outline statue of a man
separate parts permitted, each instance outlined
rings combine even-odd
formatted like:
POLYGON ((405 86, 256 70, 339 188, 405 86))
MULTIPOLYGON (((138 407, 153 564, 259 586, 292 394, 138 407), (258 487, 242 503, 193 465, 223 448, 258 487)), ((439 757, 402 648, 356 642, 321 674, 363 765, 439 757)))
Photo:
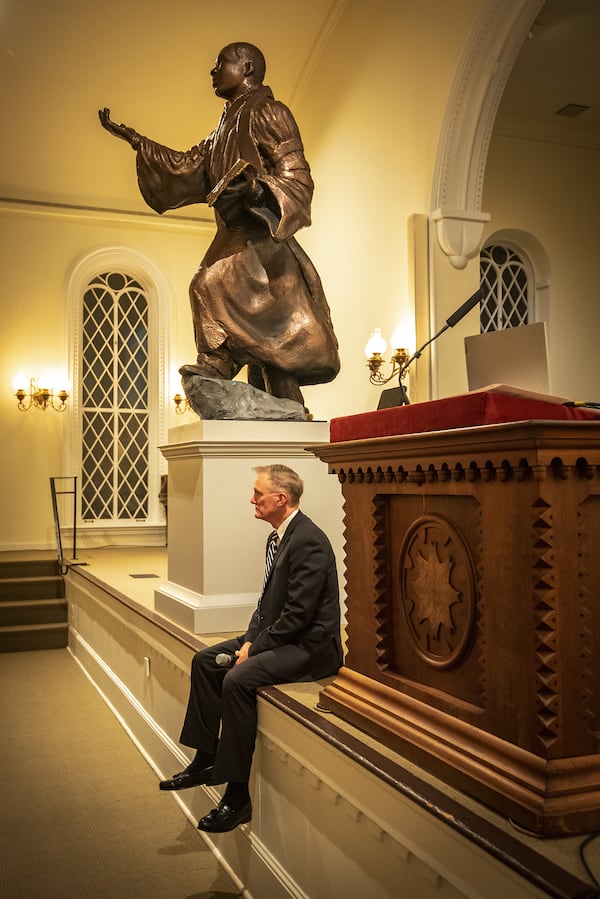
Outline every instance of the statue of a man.
POLYGON ((185 373, 230 380, 248 364, 248 382, 274 396, 303 402, 300 386, 331 381, 339 371, 338 346, 319 275, 293 236, 299 228, 309 225, 313 184, 297 125, 287 106, 275 100, 269 87, 263 85, 265 61, 260 49, 248 43, 232 43, 221 51, 211 72, 214 93, 227 102, 218 124, 210 136, 186 152, 174 151, 143 136, 130 127, 112 121, 107 107, 99 112, 101 123, 110 133, 128 142, 137 153, 137 174, 141 192, 148 205, 159 213, 189 204, 205 202, 216 210, 217 233, 189 287, 198 356, 195 364, 184 366, 185 373))

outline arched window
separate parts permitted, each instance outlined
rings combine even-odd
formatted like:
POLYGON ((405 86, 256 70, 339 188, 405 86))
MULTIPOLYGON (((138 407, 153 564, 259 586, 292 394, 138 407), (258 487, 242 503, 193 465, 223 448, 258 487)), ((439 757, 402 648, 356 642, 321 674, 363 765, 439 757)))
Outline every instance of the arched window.
POLYGON ((485 295, 480 305, 480 333, 528 324, 532 320, 531 307, 531 282, 530 267, 525 260, 524 255, 504 244, 492 244, 482 250, 480 256, 480 283, 485 295))
POLYGON ((83 521, 147 521, 149 513, 149 441, 148 302, 141 284, 128 274, 113 271, 99 274, 91 280, 83 296, 81 374, 82 455, 81 478, 81 516, 83 521))
POLYGON ((74 422, 71 453, 73 471, 79 476, 79 523, 83 534, 115 537, 120 542, 161 543, 164 538, 164 512, 159 500, 161 475, 165 465, 157 446, 166 441, 166 374, 168 370, 166 326, 167 285, 159 271, 144 257, 126 249, 108 249, 91 254, 76 267, 69 284, 73 329, 73 400, 74 422))

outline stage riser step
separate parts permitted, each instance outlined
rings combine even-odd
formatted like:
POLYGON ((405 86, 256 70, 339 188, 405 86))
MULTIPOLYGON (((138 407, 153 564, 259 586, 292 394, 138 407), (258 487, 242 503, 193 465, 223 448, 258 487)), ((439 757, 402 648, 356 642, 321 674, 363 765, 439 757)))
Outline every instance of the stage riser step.
POLYGON ((25 559, 0 561, 0 653, 65 648, 68 644, 68 608, 65 598, 65 585, 56 559, 25 559))
POLYGON ((30 599, 52 599, 64 597, 64 579, 57 574, 56 576, 0 578, 0 602, 30 599))
POLYGON ((56 576, 60 575, 58 563, 56 559, 43 559, 39 560, 16 560, 4 561, 0 560, 0 579, 6 579, 26 577, 35 577, 56 576))
POLYGON ((64 624, 67 619, 67 602, 63 599, 37 599, 33 600, 5 601, 0 604, 0 627, 37 624, 58 623, 64 624))
POLYGON ((65 648, 68 644, 68 624, 55 624, 33 625, 21 627, 0 627, 0 653, 17 652, 65 648))

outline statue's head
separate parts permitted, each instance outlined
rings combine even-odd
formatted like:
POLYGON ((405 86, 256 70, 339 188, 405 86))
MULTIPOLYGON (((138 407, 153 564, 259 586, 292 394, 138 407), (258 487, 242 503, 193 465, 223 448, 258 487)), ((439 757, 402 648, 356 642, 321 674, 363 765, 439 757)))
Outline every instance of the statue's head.
POLYGON ((217 96, 229 100, 233 99, 249 87, 262 85, 266 69, 266 63, 262 52, 255 46, 246 42, 234 42, 221 49, 211 73, 214 90, 217 96))

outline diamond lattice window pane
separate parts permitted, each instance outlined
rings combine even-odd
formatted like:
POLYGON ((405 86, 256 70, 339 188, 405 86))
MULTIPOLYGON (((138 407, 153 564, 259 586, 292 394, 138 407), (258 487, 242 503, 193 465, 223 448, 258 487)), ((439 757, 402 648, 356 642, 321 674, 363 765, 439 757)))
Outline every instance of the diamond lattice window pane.
POLYGON ((518 254, 508 247, 500 245, 493 245, 482 250, 480 258, 480 283, 485 295, 480 305, 480 331, 484 332, 527 324, 529 320, 529 281, 525 264, 518 254))
POLYGON ((147 303, 139 301, 146 298, 130 291, 121 296, 119 308, 120 324, 118 339, 118 367, 119 405, 122 407, 138 409, 146 407, 148 402, 147 389, 148 329, 147 312, 147 303))
POLYGON ((85 521, 112 519, 112 490, 114 430, 112 414, 86 411, 83 415, 83 435, 82 484, 81 490, 82 504, 82 516, 85 521))
POLYGON ((149 463, 148 375, 148 301, 139 282, 120 272, 109 272, 97 276, 88 286, 83 298, 83 328, 81 391, 82 403, 82 516, 85 521, 104 521, 145 520, 149 515, 148 494, 149 463))
POLYGON ((148 510, 147 506, 148 492, 146 487, 148 476, 148 414, 132 413, 124 413, 119 416, 119 443, 120 459, 117 473, 118 481, 118 506, 119 518, 143 519, 147 517, 148 510))

